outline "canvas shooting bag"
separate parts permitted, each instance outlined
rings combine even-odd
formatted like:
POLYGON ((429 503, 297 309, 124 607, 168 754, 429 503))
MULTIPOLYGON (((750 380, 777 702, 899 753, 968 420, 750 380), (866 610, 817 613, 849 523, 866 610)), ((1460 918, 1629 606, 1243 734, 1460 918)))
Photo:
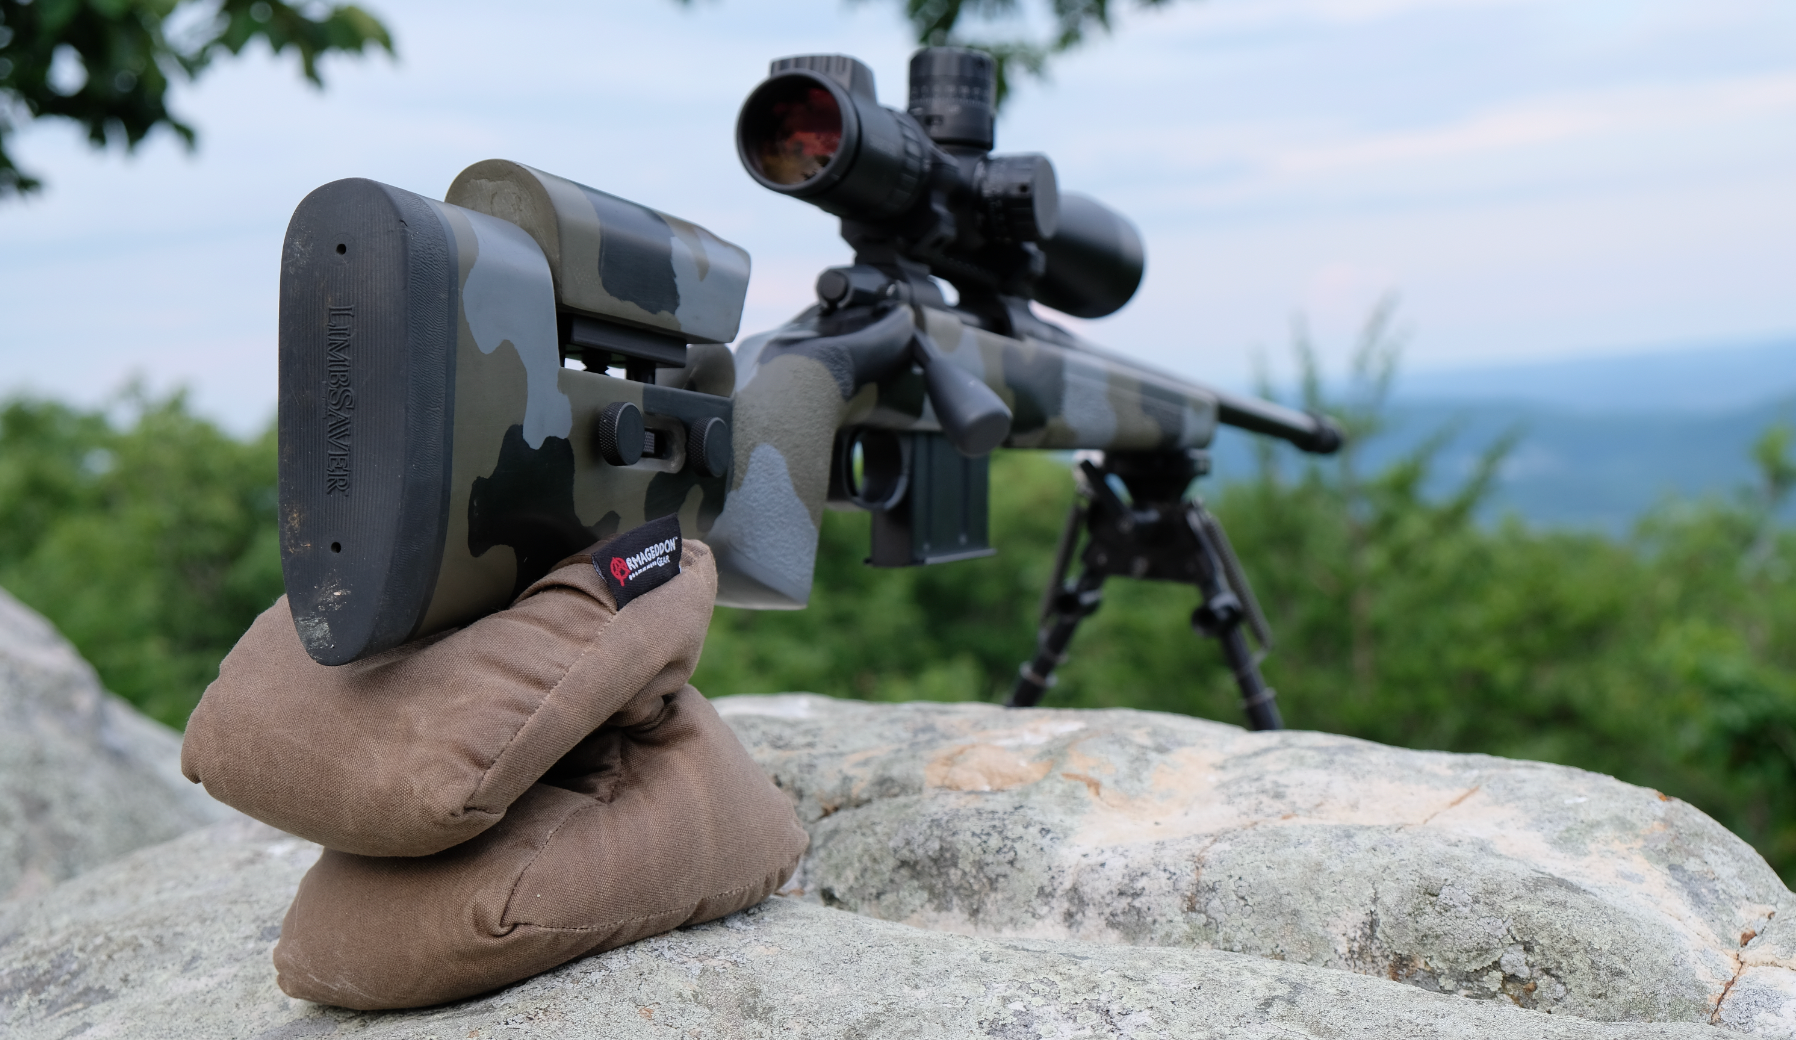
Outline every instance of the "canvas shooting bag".
POLYGON ((791 875, 808 841, 791 807, 688 679, 697 663, 716 590, 711 553, 700 543, 678 547, 679 569, 646 593, 618 595, 606 577, 604 543, 560 563, 503 610, 446 635, 343 666, 319 666, 301 646, 284 598, 260 617, 227 657, 192 717, 183 746, 183 771, 215 797, 255 817, 326 847, 287 914, 275 957, 281 988, 291 996, 360 1009, 411 1007, 471 996, 576 958, 679 926, 720 917, 764 899, 791 875))

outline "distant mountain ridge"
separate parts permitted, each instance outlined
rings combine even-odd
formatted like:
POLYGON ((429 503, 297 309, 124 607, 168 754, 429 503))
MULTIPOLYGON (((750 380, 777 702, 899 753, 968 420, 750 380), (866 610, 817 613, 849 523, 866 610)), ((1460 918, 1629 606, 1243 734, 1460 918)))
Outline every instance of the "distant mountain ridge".
MULTIPOLYGON (((1363 464, 1369 473, 1414 450, 1432 435, 1451 432, 1437 456, 1429 490, 1444 494, 1467 479, 1483 450, 1511 429, 1519 434, 1484 513, 1490 519, 1513 513, 1532 523, 1625 532, 1646 510, 1670 496, 1727 495, 1758 480, 1749 447, 1771 424, 1796 422, 1796 338, 1752 344, 1402 374, 1393 390, 1388 429, 1363 445, 1363 464)), ((1222 480, 1244 478, 1255 472, 1250 437, 1229 429, 1217 438, 1216 471, 1222 480)), ((1280 452, 1287 468, 1297 462, 1295 453, 1280 452)))
POLYGON ((1456 401, 1509 402, 1582 412, 1733 412, 1796 395, 1796 335, 1761 341, 1558 360, 1402 372, 1394 389, 1397 400, 1421 402, 1456 401))

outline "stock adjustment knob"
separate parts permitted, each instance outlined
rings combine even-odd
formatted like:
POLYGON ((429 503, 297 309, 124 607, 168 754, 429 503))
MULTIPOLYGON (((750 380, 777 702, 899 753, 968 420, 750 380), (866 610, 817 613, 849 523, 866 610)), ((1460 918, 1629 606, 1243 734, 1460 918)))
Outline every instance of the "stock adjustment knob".
POLYGON ((630 466, 641 460, 645 445, 645 427, 642 413, 637 406, 629 402, 615 402, 604 409, 597 418, 595 434, 596 447, 600 456, 608 463, 615 466, 630 466))
POLYGON ((733 456, 733 447, 729 425, 724 419, 714 417, 691 421, 688 425, 687 458, 702 476, 713 477, 722 477, 728 472, 733 456))

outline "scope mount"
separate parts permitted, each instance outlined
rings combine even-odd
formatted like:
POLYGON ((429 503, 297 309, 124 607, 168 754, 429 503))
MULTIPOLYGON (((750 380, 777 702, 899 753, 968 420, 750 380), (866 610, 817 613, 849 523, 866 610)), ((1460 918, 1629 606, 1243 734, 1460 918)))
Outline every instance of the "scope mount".
POLYGON ((609 367, 624 367, 628 380, 651 383, 655 381, 654 373, 657 368, 682 368, 688 364, 688 343, 678 337, 625 325, 563 310, 557 314, 558 336, 564 358, 571 356, 578 358, 586 369, 602 371, 609 367))

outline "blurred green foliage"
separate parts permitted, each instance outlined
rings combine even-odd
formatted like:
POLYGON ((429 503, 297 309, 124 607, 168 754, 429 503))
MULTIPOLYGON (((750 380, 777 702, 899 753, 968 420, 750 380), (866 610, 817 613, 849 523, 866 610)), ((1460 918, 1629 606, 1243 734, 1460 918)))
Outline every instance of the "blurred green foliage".
MULTIPOLYGON (((1691 801, 1754 843, 1789 880, 1796 876, 1796 537, 1772 520, 1796 483, 1789 430, 1774 429, 1754 449, 1763 480, 1731 498, 1664 502, 1627 539, 1477 519, 1477 508, 1506 448, 1498 443, 1451 497, 1422 495, 1433 455, 1427 446, 1379 473, 1358 474, 1355 453, 1320 461, 1269 448, 1255 473, 1222 475, 1198 484, 1230 531, 1280 640, 1264 666, 1289 724, 1412 747, 1482 752, 1567 763, 1612 774, 1691 801)), ((0 408, 0 584, 53 620, 98 668, 106 685, 178 727, 236 636, 281 592, 274 526, 274 436, 238 441, 191 414, 182 399, 131 395, 104 413, 23 399, 0 408)), ((826 513, 812 606, 799 613, 718 610, 695 682, 709 694, 806 690, 884 700, 1001 699, 1033 645, 1036 613, 1072 488, 1068 459, 1008 451, 993 459, 993 559, 904 571, 866 568, 867 515, 826 513)), ((1213 646, 1188 628, 1194 589, 1119 580, 1107 585, 1105 604, 1080 630, 1049 706, 1132 706, 1239 722, 1236 694, 1213 646)), ((1327 402, 1308 378, 1310 404, 1326 404, 1363 438, 1374 436, 1395 352, 1376 334, 1360 350, 1355 393, 1327 402)))
MULTIPOLYGON (((1796 878, 1796 537, 1773 521, 1796 481, 1789 430, 1769 430, 1754 451, 1763 482, 1728 499, 1664 502, 1624 541, 1597 533, 1532 529, 1513 517, 1492 525, 1476 516, 1512 440, 1498 441, 1450 497, 1423 496, 1435 451, 1429 444, 1375 475, 1358 473, 1356 450, 1320 461, 1265 444, 1256 474, 1220 474, 1197 485, 1225 525, 1274 627, 1278 645, 1263 666, 1289 725, 1406 746, 1546 760, 1604 772, 1690 801, 1750 840, 1789 881, 1796 878)), ((793 614, 719 609, 695 683, 712 695, 801 689, 875 699, 1002 700, 1033 645, 1040 595, 1074 486, 1067 459, 1003 451, 993 461, 992 534, 998 557, 944 566, 883 572, 864 567, 869 525, 865 514, 827 513, 811 607, 793 614)), ((1241 723, 1237 692, 1215 647, 1188 627, 1197 592, 1187 587, 1113 579, 1101 609, 1083 624, 1044 706, 1141 707, 1241 723)), ((1348 393, 1329 401, 1301 335, 1304 403, 1342 418, 1356 444, 1376 436, 1398 353, 1383 309, 1357 350, 1348 393)))
POLYGON ((275 53, 297 51, 303 76, 315 86, 323 86, 317 63, 327 53, 359 54, 375 46, 393 54, 391 34, 373 15, 354 5, 331 6, 311 0, 31 0, 0 0, 0 200, 40 190, 42 182, 17 166, 8 149, 14 119, 62 118, 77 122, 97 149, 118 143, 130 151, 158 126, 172 131, 191 148, 197 133, 166 106, 171 84, 196 79, 220 54, 239 55, 251 42, 262 41, 275 53))
POLYGON ((84 411, 44 400, 17 399, 0 408, 0 585, 51 619, 97 669, 106 685, 165 723, 180 728, 226 652, 257 614, 282 593, 275 516, 275 440, 272 430, 251 441, 238 441, 191 413, 181 394, 154 400, 134 390, 106 411, 84 411))

